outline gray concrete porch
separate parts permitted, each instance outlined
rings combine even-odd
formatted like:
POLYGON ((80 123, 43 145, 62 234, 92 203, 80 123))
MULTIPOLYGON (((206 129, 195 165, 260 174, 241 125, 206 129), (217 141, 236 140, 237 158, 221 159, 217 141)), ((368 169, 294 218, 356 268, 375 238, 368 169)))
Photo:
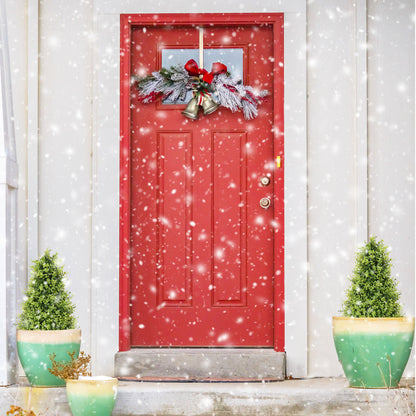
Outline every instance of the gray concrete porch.
MULTIPOLYGON (((242 416, 335 415, 339 416, 360 415, 364 416, 371 415, 385 416, 400 415, 414 415, 415 397, 414 380, 404 380, 400 389, 383 390, 348 388, 346 380, 342 378, 314 378, 316 379, 288 380, 282 382, 222 383, 146 382, 120 382, 117 400, 113 416, 242 416)), ((0 414, 4 416, 12 403, 26 409, 31 408, 37 416, 71 416, 64 388, 32 388, 25 384, 0 387, 0 414)))

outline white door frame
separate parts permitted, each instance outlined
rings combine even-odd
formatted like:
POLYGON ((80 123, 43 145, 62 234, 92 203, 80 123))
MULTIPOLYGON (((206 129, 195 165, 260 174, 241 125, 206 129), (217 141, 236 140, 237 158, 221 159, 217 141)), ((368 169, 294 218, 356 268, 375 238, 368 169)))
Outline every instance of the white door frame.
MULTIPOLYGON (((150 4, 138 6, 135 1, 95 1, 97 45, 94 60, 96 69, 94 83, 94 118, 93 147, 94 151, 93 218, 93 265, 92 278, 99 276, 103 284, 92 286, 92 316, 102 316, 99 320, 93 318, 91 340, 93 357, 98 357, 96 364, 100 369, 113 360, 114 353, 119 350, 114 328, 118 328, 118 302, 103 305, 102 299, 108 298, 110 290, 113 296, 119 292, 113 276, 118 276, 118 244, 110 245, 102 242, 118 241, 119 225, 118 214, 119 146, 119 71, 120 13, 157 13, 161 11, 150 4), (100 339, 103 335, 103 329, 99 324, 104 321, 112 323, 107 338, 113 339, 104 352, 100 345, 100 339)), ((286 191, 285 210, 285 302, 286 324, 285 330, 288 373, 298 377, 307 376, 307 208, 306 83, 306 1, 290 0, 279 1, 267 0, 257 12, 285 12, 285 187, 286 191)), ((236 3, 231 0, 213 8, 210 4, 198 7, 198 13, 242 12, 236 3)), ((178 12, 178 5, 174 1, 166 3, 165 13, 178 12)), ((192 5, 181 6, 188 9, 182 12, 192 12, 192 5)))

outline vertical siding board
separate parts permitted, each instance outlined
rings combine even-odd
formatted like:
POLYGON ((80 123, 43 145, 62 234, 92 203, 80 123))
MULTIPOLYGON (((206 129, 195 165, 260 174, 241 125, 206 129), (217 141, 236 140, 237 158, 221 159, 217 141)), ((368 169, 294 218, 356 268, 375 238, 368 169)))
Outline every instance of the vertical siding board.
POLYGON ((353 255, 356 243, 356 208, 357 204, 356 187, 356 133, 355 128, 356 106, 356 67, 355 12, 352 1, 342 1, 336 3, 327 3, 323 9, 322 3, 309 3, 308 8, 308 204, 308 261, 309 265, 308 288, 308 354, 309 358, 308 375, 315 376, 341 375, 342 371, 337 361, 331 330, 331 317, 338 314, 343 298, 343 290, 353 266, 353 255))
POLYGON ((12 90, 9 55, 9 45, 7 31, 6 9, 3 1, 0 5, 0 142, 0 385, 15 383, 16 367, 16 344, 15 333, 16 299, 17 261, 16 252, 17 244, 17 204, 18 170, 16 160, 16 151, 15 134, 12 99, 12 90))

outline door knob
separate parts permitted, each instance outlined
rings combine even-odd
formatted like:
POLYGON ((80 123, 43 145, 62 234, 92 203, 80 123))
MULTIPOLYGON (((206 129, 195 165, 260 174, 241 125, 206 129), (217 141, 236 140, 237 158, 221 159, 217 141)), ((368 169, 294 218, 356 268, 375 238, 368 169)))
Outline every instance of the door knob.
POLYGON ((266 197, 264 197, 260 199, 260 206, 265 209, 268 209, 271 204, 271 202, 270 198, 266 197))

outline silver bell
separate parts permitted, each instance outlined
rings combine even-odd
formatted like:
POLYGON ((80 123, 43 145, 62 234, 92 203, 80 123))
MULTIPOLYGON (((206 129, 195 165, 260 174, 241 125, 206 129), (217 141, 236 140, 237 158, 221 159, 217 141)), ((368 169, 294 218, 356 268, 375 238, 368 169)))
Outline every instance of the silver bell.
POLYGON ((204 115, 208 115, 212 113, 218 109, 219 105, 219 104, 212 99, 212 97, 208 95, 209 96, 205 96, 202 105, 204 115))

